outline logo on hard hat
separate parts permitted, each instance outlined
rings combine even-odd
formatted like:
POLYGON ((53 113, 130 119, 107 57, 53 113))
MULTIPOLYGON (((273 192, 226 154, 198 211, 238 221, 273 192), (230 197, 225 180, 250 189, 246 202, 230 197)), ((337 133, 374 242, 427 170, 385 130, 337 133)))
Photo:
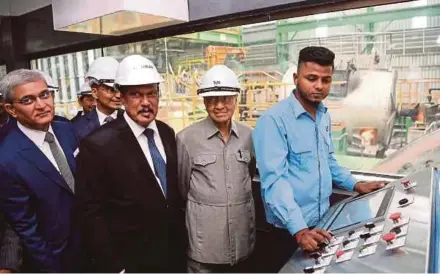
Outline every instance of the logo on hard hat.
POLYGON ((216 85, 220 85, 221 83, 221 81, 213 81, 213 84, 216 85))
POLYGON ((133 70, 142 69, 153 69, 155 68, 151 65, 149 64, 145 64, 143 65, 135 66, 134 65, 133 70))

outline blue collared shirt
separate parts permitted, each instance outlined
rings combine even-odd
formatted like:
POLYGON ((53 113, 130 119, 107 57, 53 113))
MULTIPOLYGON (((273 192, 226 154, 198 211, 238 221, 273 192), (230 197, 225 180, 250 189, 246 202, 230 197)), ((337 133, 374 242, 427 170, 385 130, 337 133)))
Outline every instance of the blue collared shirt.
POLYGON ((260 175, 262 196, 266 212, 267 221, 277 227, 288 229, 292 235, 305 228, 316 225, 329 208, 329 198, 332 192, 332 182, 344 189, 353 190, 356 182, 349 171, 339 165, 334 157, 334 149, 331 136, 331 119, 326 107, 321 103, 318 107, 315 120, 310 116, 293 94, 272 107, 259 118, 253 134, 253 139, 258 167, 260 175))

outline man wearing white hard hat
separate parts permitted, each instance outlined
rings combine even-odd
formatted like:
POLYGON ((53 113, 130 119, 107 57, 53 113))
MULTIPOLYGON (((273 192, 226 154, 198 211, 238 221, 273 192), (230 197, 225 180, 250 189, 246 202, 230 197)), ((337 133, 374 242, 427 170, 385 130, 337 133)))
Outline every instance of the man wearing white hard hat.
POLYGON ((84 139, 79 149, 77 178, 78 182, 77 199, 80 218, 83 222, 83 235, 89 251, 96 262, 96 272, 105 272, 179 272, 185 271, 185 264, 186 233, 184 223, 183 201, 180 197, 177 186, 177 156, 174 129, 156 119, 159 106, 159 84, 164 81, 151 61, 139 55, 132 55, 123 59, 118 68, 115 81, 116 87, 121 93, 121 98, 125 108, 123 117, 103 126, 84 139))
POLYGON ((86 77, 91 89, 92 96, 96 99, 97 105, 95 109, 73 122, 77 135, 80 140, 87 136, 97 128, 122 116, 123 112, 120 108, 122 105, 119 91, 114 88, 114 82, 117 69, 119 64, 117 60, 112 57, 100 57, 93 62, 90 67, 86 77))
POLYGON ((178 180, 181 193, 186 203, 186 222, 189 235, 188 266, 188 272, 249 272, 249 258, 254 248, 255 242, 255 211, 251 185, 251 181, 255 171, 255 161, 251 136, 253 130, 248 126, 232 120, 240 90, 239 82, 235 73, 224 65, 217 65, 210 69, 204 77, 198 93, 202 97, 209 117, 181 131, 177 136, 178 164, 178 180))
POLYGON ((96 107, 96 100, 93 96, 92 93, 91 88, 88 82, 84 82, 81 86, 77 93, 78 100, 78 104, 82 107, 82 110, 78 112, 76 116, 71 119, 72 122, 74 122, 91 111, 96 107))

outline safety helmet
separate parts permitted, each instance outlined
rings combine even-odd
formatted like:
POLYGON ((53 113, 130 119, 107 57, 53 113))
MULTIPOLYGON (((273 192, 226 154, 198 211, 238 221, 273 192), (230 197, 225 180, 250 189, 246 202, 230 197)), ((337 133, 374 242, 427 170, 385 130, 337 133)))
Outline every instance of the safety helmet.
POLYGON ((119 65, 116 75, 115 80, 116 87, 121 86, 141 85, 156 84, 162 83, 164 80, 158 72, 154 64, 148 59, 140 55, 131 55, 124 58, 119 65))
POLYGON ((235 73, 225 65, 215 65, 207 72, 203 78, 202 83, 200 87, 197 91, 197 94, 203 97, 218 96, 234 96, 240 94, 240 87, 238 79, 235 73))
POLYGON ((44 78, 47 86, 49 90, 56 91, 60 90, 59 89, 58 83, 55 82, 49 74, 41 70, 34 70, 40 73, 44 78))
POLYGON ((115 58, 111 57, 100 57, 93 61, 89 68, 88 72, 86 76, 88 79, 95 80, 100 84, 104 84, 110 87, 113 87, 116 73, 119 63, 115 58))
POLYGON ((86 95, 90 95, 92 94, 91 92, 91 88, 88 82, 87 81, 83 83, 80 88, 77 92, 77 95, 78 97, 86 95))

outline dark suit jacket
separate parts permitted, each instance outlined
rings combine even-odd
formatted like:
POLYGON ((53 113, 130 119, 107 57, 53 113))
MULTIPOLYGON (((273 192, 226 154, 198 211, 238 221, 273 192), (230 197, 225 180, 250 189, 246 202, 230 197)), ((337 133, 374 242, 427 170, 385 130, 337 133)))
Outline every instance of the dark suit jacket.
POLYGON ((83 226, 82 234, 89 250, 96 261, 96 271, 103 272, 120 272, 123 268, 128 272, 184 272, 185 253, 187 234, 185 229, 184 220, 183 202, 178 194, 176 175, 177 171, 175 134, 172 128, 162 122, 157 121, 157 125, 165 150, 167 158, 167 199, 158 184, 145 156, 125 119, 121 118, 103 126, 82 141, 77 159, 77 189, 75 198, 77 207, 83 226))
MULTIPOLYGON (((8 123, 0 129, 0 143, 5 139, 7 134, 9 131, 17 126, 17 121, 12 117, 10 117, 10 119, 8 123)), ((54 121, 58 121, 71 122, 67 118, 60 116, 55 115, 54 117, 54 121)))
POLYGON ((10 116, 8 123, 7 122, 4 126, 0 127, 0 145, 5 138, 6 138, 7 134, 12 128, 16 126, 16 120, 11 117, 10 116))
POLYGON ((73 123, 77 120, 83 116, 83 111, 78 111, 77 113, 70 121, 73 123))
MULTIPOLYGON (((98 115, 96 108, 91 111, 83 116, 82 116, 74 121, 72 121, 78 140, 80 141, 86 137, 95 130, 100 127, 100 125, 98 115)), ((123 114, 123 110, 118 110, 118 114, 117 117, 120 118, 123 114)))
MULTIPOLYGON (((0 210, 4 212, 6 219, 23 243, 24 255, 24 272, 57 272, 72 271, 75 247, 78 235, 75 230, 71 221, 71 214, 73 203, 73 194, 69 187, 57 170, 42 152, 18 127, 13 127, 0 146, 0 210)), ((52 127, 73 172, 75 171, 75 160, 73 154, 77 146, 77 141, 71 124, 66 122, 54 121, 52 127)))
POLYGON ((0 211, 0 269, 5 269, 10 270, 14 272, 19 272, 21 269, 22 258, 21 255, 21 245, 20 240, 16 234, 6 222, 4 219, 4 215, 0 211))

